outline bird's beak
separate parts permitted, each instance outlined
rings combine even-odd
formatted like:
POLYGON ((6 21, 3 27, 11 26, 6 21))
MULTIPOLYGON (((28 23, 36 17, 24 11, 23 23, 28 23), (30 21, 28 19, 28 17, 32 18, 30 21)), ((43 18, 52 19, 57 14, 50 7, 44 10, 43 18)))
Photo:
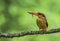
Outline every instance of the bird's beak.
POLYGON ((38 13, 36 12, 31 12, 31 11, 27 13, 32 14, 32 17, 34 15, 38 16, 38 13))
POLYGON ((30 14, 32 14, 32 18, 33 16, 32 12, 27 12, 30 14))

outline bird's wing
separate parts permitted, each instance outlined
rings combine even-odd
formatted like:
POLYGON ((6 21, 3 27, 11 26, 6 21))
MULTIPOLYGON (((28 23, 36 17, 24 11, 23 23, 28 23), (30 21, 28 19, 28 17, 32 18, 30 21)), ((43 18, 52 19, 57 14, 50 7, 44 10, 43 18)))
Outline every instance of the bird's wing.
POLYGON ((46 24, 48 28, 48 23, 46 19, 46 24))
POLYGON ((38 27, 42 27, 43 24, 47 24, 46 25, 48 28, 48 23, 45 17, 44 20, 38 20, 38 18, 36 22, 38 26, 38 27), (42 22, 43 22, 44 23, 42 23, 42 22))

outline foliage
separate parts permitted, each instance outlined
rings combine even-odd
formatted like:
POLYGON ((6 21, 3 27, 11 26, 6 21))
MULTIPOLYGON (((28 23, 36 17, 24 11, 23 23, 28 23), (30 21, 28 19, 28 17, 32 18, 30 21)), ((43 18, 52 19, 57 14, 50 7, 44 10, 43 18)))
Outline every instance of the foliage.
MULTIPOLYGON (((60 0, 0 0, 0 32, 9 33, 14 33, 24 31, 37 30, 38 30, 38 28, 36 24, 36 21, 37 17, 35 16, 32 17, 31 15, 26 12, 30 11, 41 12, 45 14, 47 18, 48 22, 49 25, 48 30, 54 28, 60 28, 60 0)), ((21 37, 19 38, 20 37, 11 39, 7 38, 9 39, 5 38, 1 38, 0 41, 60 41, 59 37, 60 35, 60 33, 55 33, 57 34, 43 35, 34 35, 21 37)))

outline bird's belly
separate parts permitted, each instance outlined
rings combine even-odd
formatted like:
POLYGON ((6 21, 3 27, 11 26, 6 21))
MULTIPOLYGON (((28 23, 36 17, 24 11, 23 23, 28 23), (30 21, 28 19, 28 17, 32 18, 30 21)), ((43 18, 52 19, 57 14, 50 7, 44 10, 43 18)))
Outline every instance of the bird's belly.
POLYGON ((40 19, 41 20, 37 20, 37 24, 40 29, 42 29, 46 28, 46 22, 44 20, 40 19))

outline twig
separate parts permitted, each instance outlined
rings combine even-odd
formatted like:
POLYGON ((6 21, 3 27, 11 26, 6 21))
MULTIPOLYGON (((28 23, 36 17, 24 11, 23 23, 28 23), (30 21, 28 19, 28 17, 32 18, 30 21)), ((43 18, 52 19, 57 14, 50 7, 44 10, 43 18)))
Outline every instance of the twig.
POLYGON ((15 37, 20 37, 28 35, 32 35, 41 34, 50 34, 60 32, 60 28, 56 29, 52 29, 44 33, 43 31, 26 31, 18 33, 11 34, 5 33, 0 33, 0 37, 12 38, 15 37))

